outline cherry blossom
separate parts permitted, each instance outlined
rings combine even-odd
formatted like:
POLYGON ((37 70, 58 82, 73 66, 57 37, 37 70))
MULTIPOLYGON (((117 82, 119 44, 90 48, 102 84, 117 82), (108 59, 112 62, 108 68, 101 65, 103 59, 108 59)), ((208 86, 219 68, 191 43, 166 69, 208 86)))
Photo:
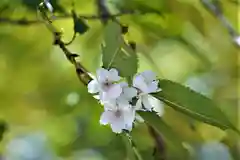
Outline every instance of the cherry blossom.
POLYGON ((146 110, 151 111, 153 107, 150 102, 149 99, 149 93, 153 93, 161 91, 158 86, 159 81, 156 79, 156 75, 151 71, 146 71, 137 75, 133 81, 133 87, 134 87, 138 89, 138 99, 136 105, 136 109, 139 110, 146 110))
POLYGON ((96 79, 92 80, 88 85, 88 92, 91 93, 99 93, 99 98, 101 101, 105 101, 119 97, 122 91, 122 88, 120 84, 118 83, 117 82, 122 78, 118 76, 118 71, 115 69, 106 70, 106 69, 101 68, 97 70, 97 72, 96 79))
POLYGON ((141 118, 136 112, 137 110, 150 111, 157 111, 160 117, 163 113, 163 106, 156 102, 157 99, 153 99, 153 97, 149 94, 161 91, 158 86, 158 81, 155 74, 150 71, 146 71, 135 76, 132 87, 124 81, 120 81, 122 78, 118 75, 118 71, 113 68, 109 70, 103 68, 97 70, 96 78, 92 75, 93 79, 88 85, 88 92, 94 94, 94 98, 96 98, 104 107, 104 111, 100 118, 100 124, 105 125, 110 125, 113 132, 118 133, 122 133, 123 130, 131 131, 133 127, 134 121, 141 118))
POLYGON ((105 103, 104 104, 104 110, 105 110, 102 114, 101 118, 100 119, 100 124, 101 124, 105 125, 110 124, 111 127, 113 132, 117 133, 121 133, 123 129, 124 130, 128 130, 131 131, 132 129, 133 122, 135 118, 135 110, 131 104, 129 103, 131 102, 133 97, 137 96, 137 91, 135 88, 129 87, 127 83, 123 82, 124 83, 120 83, 120 85, 122 88, 122 92, 120 96, 114 100, 111 100, 105 103))
POLYGON ((117 133, 121 133, 123 130, 127 130, 131 131, 132 129, 133 122, 135 118, 135 111, 129 103, 126 103, 126 101, 122 101, 119 99, 114 101, 105 103, 104 106, 105 111, 102 114, 100 120, 100 124, 105 125, 110 124, 110 128, 111 127, 113 132, 117 133))

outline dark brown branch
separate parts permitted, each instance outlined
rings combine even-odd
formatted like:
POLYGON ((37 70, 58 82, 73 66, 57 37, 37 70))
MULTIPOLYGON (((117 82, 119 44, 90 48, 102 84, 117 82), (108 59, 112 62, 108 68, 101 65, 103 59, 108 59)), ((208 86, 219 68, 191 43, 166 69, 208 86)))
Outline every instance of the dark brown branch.
POLYGON ((70 52, 66 47, 64 42, 61 39, 61 33, 57 32, 54 33, 55 42, 54 40, 54 45, 60 46, 59 47, 64 53, 67 58, 75 67, 76 73, 79 79, 83 84, 87 85, 92 79, 89 75, 87 70, 82 66, 80 62, 77 62, 76 57, 78 57, 78 55, 70 52))
MULTIPOLYGON (((44 22, 38 19, 32 19, 32 20, 24 18, 18 19, 13 19, 5 17, 0 17, 0 24, 7 24, 18 25, 25 26, 37 24, 43 23, 44 22)), ((101 16, 95 15, 78 15, 78 17, 83 19, 90 20, 110 19, 115 18, 126 15, 137 14, 143 14, 139 12, 129 11, 128 12, 120 13, 109 15, 108 14, 106 15, 102 14, 101 16)), ((55 16, 50 19, 54 21, 59 20, 72 18, 72 15, 68 14, 70 15, 55 16)))
POLYGON ((87 85, 92 79, 89 74, 87 70, 82 66, 80 62, 78 62, 76 58, 80 55, 73 53, 67 49, 67 48, 64 41, 60 38, 62 38, 62 33, 57 30, 52 24, 52 20, 50 19, 49 18, 44 11, 41 10, 41 7, 39 10, 41 14, 41 18, 42 18, 44 23, 51 33, 53 34, 54 38, 54 45, 57 45, 63 52, 68 60, 74 65, 77 75, 79 79, 83 84, 87 85))

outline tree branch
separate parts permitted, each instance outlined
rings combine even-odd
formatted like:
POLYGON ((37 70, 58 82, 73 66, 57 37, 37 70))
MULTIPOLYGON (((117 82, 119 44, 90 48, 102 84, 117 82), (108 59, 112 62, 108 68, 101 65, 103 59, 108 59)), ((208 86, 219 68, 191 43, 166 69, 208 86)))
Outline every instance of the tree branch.
MULTIPOLYGON (((44 22, 38 19, 32 19, 32 20, 24 18, 18 19, 13 19, 5 17, 0 17, 0 24, 10 24, 14 25, 27 26, 31 25, 40 24, 44 22)), ((100 15, 78 15, 78 17, 84 19, 89 20, 93 20, 110 19, 120 17, 125 15, 140 14, 145 14, 147 13, 142 13, 134 11, 126 11, 128 12, 123 12, 110 15, 108 14, 103 14, 99 16, 100 15)), ((67 15, 56 16, 52 16, 51 19, 52 20, 54 21, 59 20, 67 19, 72 18, 72 16, 71 14, 67 14, 67 15)))
POLYGON ((240 45, 239 38, 240 38, 239 34, 234 28, 227 18, 223 15, 222 7, 221 6, 221 2, 219 1, 214 1, 213 3, 209 0, 200 0, 204 7, 212 13, 222 24, 227 30, 230 35, 235 43, 240 47, 240 45))

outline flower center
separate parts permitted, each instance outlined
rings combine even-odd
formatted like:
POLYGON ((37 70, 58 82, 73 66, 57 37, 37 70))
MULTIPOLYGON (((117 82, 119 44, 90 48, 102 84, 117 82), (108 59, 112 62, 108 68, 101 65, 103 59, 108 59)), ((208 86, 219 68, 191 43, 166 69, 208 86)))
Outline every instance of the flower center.
POLYGON ((120 118, 122 114, 120 110, 118 110, 115 112, 115 116, 118 118, 120 118))
POLYGON ((112 84, 111 83, 107 81, 107 82, 104 83, 105 86, 108 87, 112 84))
POLYGON ((103 90, 107 91, 112 85, 112 83, 108 81, 107 81, 103 83, 102 88, 103 90))

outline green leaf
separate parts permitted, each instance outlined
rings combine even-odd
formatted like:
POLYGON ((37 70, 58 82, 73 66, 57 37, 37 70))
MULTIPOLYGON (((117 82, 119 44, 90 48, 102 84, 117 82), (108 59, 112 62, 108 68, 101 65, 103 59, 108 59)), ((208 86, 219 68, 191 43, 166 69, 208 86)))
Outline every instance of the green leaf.
POLYGON ((138 111, 139 115, 144 119, 146 123, 154 128, 163 138, 167 146, 167 151, 171 150, 172 152, 170 153, 174 153, 177 155, 167 155, 173 157, 180 159, 187 159, 188 155, 187 150, 183 148, 182 142, 175 132, 173 131, 171 127, 166 124, 155 112, 148 112, 138 111))
POLYGON ((76 15, 75 11, 72 11, 72 16, 74 23, 74 32, 76 33, 83 34, 88 31, 89 27, 83 20, 76 15))
POLYGON ((102 49, 103 54, 102 57, 103 67, 108 69, 111 68, 116 68, 119 72, 120 76, 128 78, 133 76, 137 72, 138 66, 138 60, 136 52, 127 44, 125 42, 121 34, 121 26, 114 22, 111 21, 110 20, 105 29, 104 39, 105 43, 105 47, 104 45, 102 49))
POLYGON ((240 133, 232 124, 227 118, 221 110, 215 105, 213 101, 206 97, 180 84, 167 80, 160 80, 159 83, 162 90, 161 92, 152 94, 152 95, 168 105, 176 110, 186 114, 198 120, 223 129, 232 129, 240 133))
POLYGON ((194 5, 187 2, 181 2, 177 0, 168 0, 167 3, 168 3, 167 5, 169 9, 170 13, 171 13, 175 14, 178 18, 184 21, 190 21, 203 35, 205 30, 204 25, 204 19, 200 11, 194 5))

